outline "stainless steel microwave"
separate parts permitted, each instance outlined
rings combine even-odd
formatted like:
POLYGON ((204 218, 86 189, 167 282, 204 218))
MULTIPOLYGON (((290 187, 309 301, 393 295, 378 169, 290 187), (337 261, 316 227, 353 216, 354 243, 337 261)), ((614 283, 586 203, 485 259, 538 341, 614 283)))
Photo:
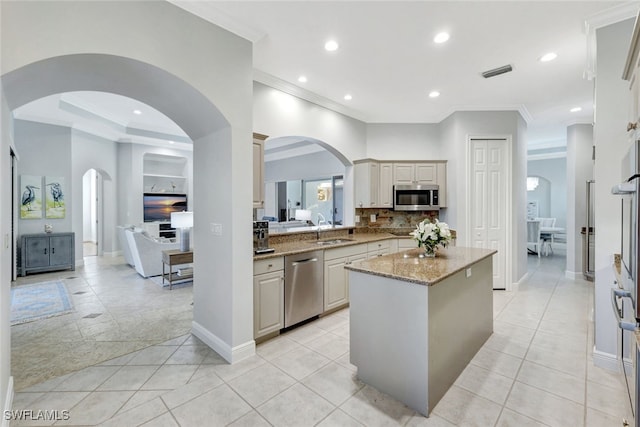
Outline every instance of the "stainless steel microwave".
POLYGON ((439 210, 439 185, 423 185, 417 184, 415 185, 395 185, 393 188, 393 209, 397 211, 426 211, 439 210))

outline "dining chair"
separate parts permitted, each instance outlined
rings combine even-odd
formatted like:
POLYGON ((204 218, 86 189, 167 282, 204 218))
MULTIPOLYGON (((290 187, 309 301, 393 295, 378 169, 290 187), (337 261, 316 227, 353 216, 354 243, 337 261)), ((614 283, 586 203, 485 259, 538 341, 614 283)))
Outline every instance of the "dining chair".
MULTIPOLYGON (((541 235, 547 256, 549 251, 553 254, 554 232, 546 232, 542 231, 541 235)), ((540 221, 541 227, 555 227, 556 218, 535 218, 540 221)))
POLYGON ((541 225, 541 220, 527 220, 527 250, 529 245, 533 245, 535 249, 534 253, 538 253, 537 254, 539 258, 542 251, 542 241, 540 229, 541 225))

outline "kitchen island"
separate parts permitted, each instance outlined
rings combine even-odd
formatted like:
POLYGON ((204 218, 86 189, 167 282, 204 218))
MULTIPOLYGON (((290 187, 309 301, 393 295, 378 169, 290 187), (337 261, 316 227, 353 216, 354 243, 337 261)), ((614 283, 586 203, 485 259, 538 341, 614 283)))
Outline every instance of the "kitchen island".
POLYGON ((349 270, 350 302, 350 360, 358 369, 358 376, 362 381, 391 396, 427 416, 493 332, 492 257, 496 250, 459 247, 451 247, 439 251, 436 258, 424 258, 420 248, 380 257, 344 267, 349 270))

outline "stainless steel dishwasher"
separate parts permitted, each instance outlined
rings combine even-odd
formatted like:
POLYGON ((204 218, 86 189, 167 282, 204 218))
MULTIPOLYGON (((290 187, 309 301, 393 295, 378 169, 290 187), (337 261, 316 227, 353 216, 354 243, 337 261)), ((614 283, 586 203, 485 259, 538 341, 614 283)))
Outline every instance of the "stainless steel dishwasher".
POLYGON ((284 327, 289 327, 317 315, 321 314, 323 310, 323 250, 318 250, 289 256, 285 256, 285 296, 284 307, 285 311, 284 320, 284 327))

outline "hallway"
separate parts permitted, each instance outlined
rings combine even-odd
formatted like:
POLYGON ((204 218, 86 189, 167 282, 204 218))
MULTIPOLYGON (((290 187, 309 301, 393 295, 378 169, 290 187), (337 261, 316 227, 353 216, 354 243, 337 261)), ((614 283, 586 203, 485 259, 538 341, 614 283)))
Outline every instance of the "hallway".
MULTIPOLYGON (((320 319, 258 346, 256 356, 230 366, 218 355, 189 334, 145 349, 32 386, 16 394, 13 410, 47 408, 70 411, 70 419, 54 425, 93 425, 101 423, 111 426, 143 425, 192 426, 210 425, 345 426, 407 425, 412 426, 594 426, 619 425, 626 414, 623 377, 596 367, 591 362, 593 330, 590 318, 593 302, 593 284, 582 280, 572 281, 564 278, 564 255, 556 249, 556 254, 548 257, 528 256, 530 276, 517 292, 494 291, 494 333, 427 419, 359 381, 349 360, 349 339, 348 309, 320 319)), ((30 425, 24 422, 11 425, 30 425)))

